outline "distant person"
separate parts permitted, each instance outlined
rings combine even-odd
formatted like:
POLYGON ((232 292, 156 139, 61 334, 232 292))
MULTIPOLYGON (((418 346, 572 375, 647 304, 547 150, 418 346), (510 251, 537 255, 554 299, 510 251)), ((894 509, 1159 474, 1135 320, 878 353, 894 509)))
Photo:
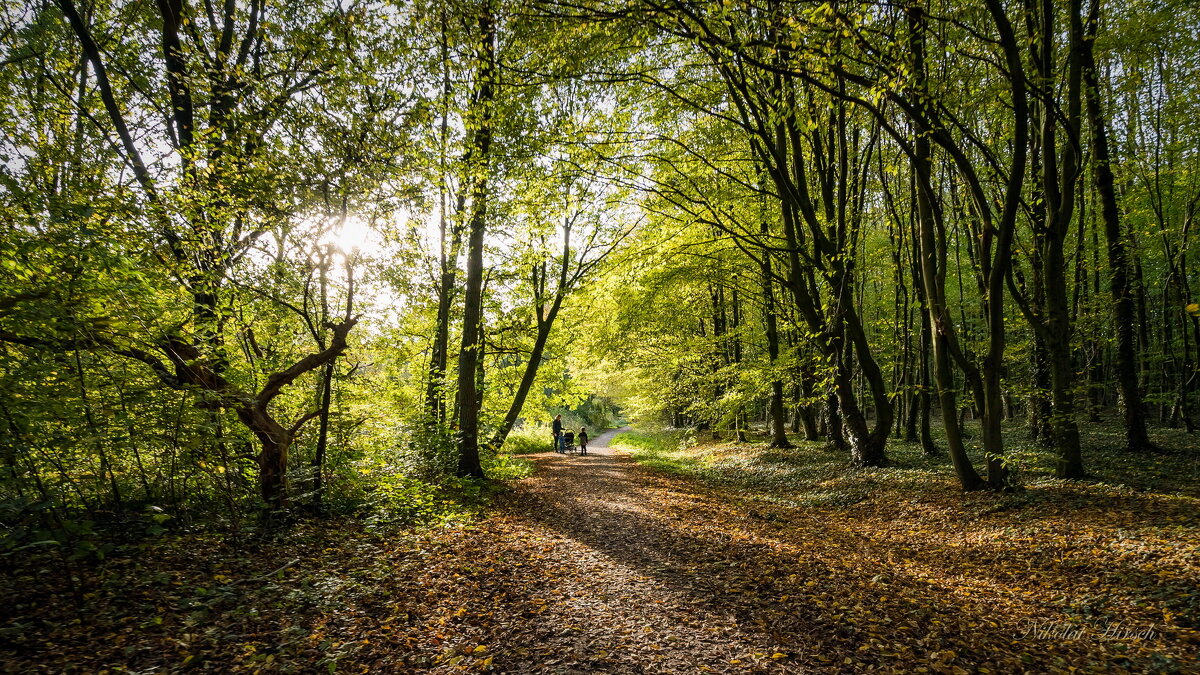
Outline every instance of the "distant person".
POLYGON ((554 419, 552 423, 552 431, 554 439, 554 451, 560 453, 564 452, 564 445, 562 416, 559 414, 554 419))
POLYGON ((587 445, 589 438, 586 431, 586 427, 581 427, 579 434, 577 438, 580 449, 580 453, 583 455, 587 455, 587 445))

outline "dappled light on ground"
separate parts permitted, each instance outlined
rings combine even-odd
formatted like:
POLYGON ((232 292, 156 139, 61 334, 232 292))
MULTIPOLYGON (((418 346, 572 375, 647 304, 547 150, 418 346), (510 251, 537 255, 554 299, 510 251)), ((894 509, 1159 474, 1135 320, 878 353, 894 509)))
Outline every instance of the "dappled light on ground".
MULTIPOLYGON (((28 672, 188 666, 200 672, 549 672, 553 673, 812 672, 1185 672, 1197 666, 1197 513, 1195 495, 1143 493, 1112 486, 1058 483, 1011 496, 961 495, 944 476, 913 493, 901 475, 921 467, 855 472, 835 486, 817 470, 747 492, 734 483, 649 470, 604 443, 612 434, 596 439, 593 456, 533 455, 538 471, 502 494, 484 519, 405 535, 301 530, 248 556, 220 547, 157 551, 156 569, 140 569, 138 560, 117 563, 90 583, 87 602, 104 610, 71 621, 67 597, 31 583, 14 596, 26 602, 38 595, 55 605, 6 628, 5 637, 24 659, 3 663, 42 663, 28 672), (57 623, 37 640, 19 636, 41 619, 57 623), (812 497, 851 492, 854 499, 812 497)), ((823 461, 819 447, 767 453, 758 445, 708 445, 688 451, 696 467, 720 468, 713 459, 776 472, 823 461)))
MULTIPOLYGON (((539 472, 506 497, 499 516, 458 535, 450 547, 461 556, 423 578, 470 579, 457 593, 465 611, 450 642, 417 658, 421 664, 498 665, 506 671, 609 672, 998 672, 1111 671, 1187 668, 1197 645, 1194 598, 1184 596, 1196 579, 1195 552, 1184 539, 1139 539, 1123 548, 1105 542, 1114 529, 1144 521, 1151 496, 1107 502, 1111 513, 1081 497, 1075 503, 1052 496, 1030 519, 1001 507, 982 515, 953 488, 898 500, 885 489, 850 507, 782 508, 684 479, 642 470, 626 457, 601 450, 595 457, 539 456, 539 472), (505 597, 502 611, 479 598, 505 597), (472 560, 479 573, 463 572, 462 559, 472 560), (466 653, 474 643, 487 645, 487 652, 466 653)), ((1188 518, 1194 539, 1195 515, 1168 508, 1170 517, 1188 518)))

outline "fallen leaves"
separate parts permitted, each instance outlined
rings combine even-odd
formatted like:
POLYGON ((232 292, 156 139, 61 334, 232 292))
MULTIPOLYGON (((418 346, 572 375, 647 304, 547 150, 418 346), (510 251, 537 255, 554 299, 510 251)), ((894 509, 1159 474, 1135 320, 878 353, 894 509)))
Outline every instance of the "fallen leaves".
POLYGON ((208 536, 164 538, 137 558, 114 559, 81 574, 83 613, 76 611, 72 594, 35 569, 17 571, 3 582, 10 610, 0 631, 0 664, 10 672, 189 670, 193 672, 606 672, 611 673, 750 672, 1101 672, 1188 669, 1196 657, 1199 598, 1196 500, 1088 485, 1039 486, 1003 508, 932 482, 917 494, 878 477, 868 494, 859 486, 823 484, 820 491, 864 495, 863 500, 802 500, 783 483, 748 494, 729 482, 711 484, 643 470, 625 457, 598 454, 593 457, 541 456, 538 474, 515 485, 486 519, 404 535, 378 536, 351 522, 306 524, 286 538, 238 550, 208 536), (1155 636, 1127 637, 1105 625, 1129 626, 1128 635, 1154 625, 1155 636))

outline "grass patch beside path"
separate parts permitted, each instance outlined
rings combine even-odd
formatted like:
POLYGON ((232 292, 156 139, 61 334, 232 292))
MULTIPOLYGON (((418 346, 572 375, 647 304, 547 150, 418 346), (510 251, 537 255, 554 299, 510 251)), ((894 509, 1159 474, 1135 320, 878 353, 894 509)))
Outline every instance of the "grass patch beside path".
POLYGON ((700 455, 692 451, 695 442, 691 430, 673 430, 654 432, 631 430, 616 434, 609 442, 609 447, 629 451, 635 460, 652 468, 679 475, 700 475, 704 473, 704 464, 700 455))
POLYGON ((536 426, 521 426, 511 430, 504 442, 502 449, 504 453, 511 455, 533 454, 554 451, 551 431, 548 427, 536 426))
MULTIPOLYGON (((783 533, 814 520, 852 534, 881 563, 880 574, 907 573, 981 597, 994 595, 1034 598, 1045 608, 1084 627, 1089 634, 1103 634, 1103 627, 1118 624, 1157 632, 1159 642, 1131 640, 1130 653, 1141 650, 1155 672, 1185 672, 1199 664, 1177 660, 1182 645, 1196 655, 1200 646, 1200 455, 1191 436, 1157 429, 1155 441, 1168 450, 1161 454, 1133 455, 1120 451, 1120 431, 1103 425, 1083 426, 1085 463, 1095 477, 1086 481, 1066 481, 1053 478, 1054 453, 1031 441, 1019 426, 1006 430, 1006 443, 1022 489, 1013 493, 961 492, 947 456, 925 457, 917 445, 898 441, 888 444, 888 468, 852 470, 846 455, 815 442, 784 450, 768 448, 765 434, 751 435, 749 443, 695 439, 694 433, 679 431, 622 433, 612 443, 649 468, 698 480, 728 497, 732 513, 783 533)), ((984 465, 977 446, 971 449, 977 467, 984 465)))
MULTIPOLYGON (((628 451, 637 462, 669 473, 694 477, 742 491, 804 497, 804 501, 824 501, 821 496, 834 491, 862 497, 876 489, 917 493, 933 489, 957 490, 957 482, 947 455, 924 456, 918 444, 893 439, 888 446, 889 466, 880 469, 854 470, 849 467, 846 455, 822 442, 805 442, 792 437, 795 449, 769 449, 766 435, 751 433, 747 444, 724 440, 703 440, 691 429, 670 429, 657 431, 633 430, 615 435, 609 445, 628 451)), ((1006 455, 1025 493, 1043 488, 1092 486, 1093 491, 1148 493, 1170 496, 1200 498, 1200 450, 1193 447, 1197 440, 1178 430, 1155 430, 1153 439, 1167 451, 1157 454, 1132 454, 1122 451, 1120 430, 1105 424, 1082 427, 1085 463, 1092 477, 1087 481, 1063 481, 1053 477, 1056 458, 1052 450, 1031 439, 1022 424, 1005 428, 1006 455)), ((973 463, 983 472, 984 457, 968 426, 966 440, 973 463)), ((1020 491, 1014 495, 988 495, 1022 504, 1032 498, 1020 491)))

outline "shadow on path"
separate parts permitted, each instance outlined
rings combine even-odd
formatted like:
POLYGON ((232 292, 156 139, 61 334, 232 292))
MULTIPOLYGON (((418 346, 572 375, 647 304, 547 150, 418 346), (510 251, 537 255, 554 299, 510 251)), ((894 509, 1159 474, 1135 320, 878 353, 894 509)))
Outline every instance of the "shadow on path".
POLYGON ((550 575, 549 586, 574 601, 552 606, 543 614, 559 625, 572 625, 577 617, 592 617, 586 632, 588 653, 606 653, 605 672, 900 671, 923 667, 935 672, 1018 672, 1038 663, 1092 664, 1091 669, 1129 666, 1129 660, 1102 642, 1079 640, 1049 644, 1023 640, 1031 623, 1063 621, 1059 612, 998 583, 989 572, 956 564, 963 551, 934 544, 920 551, 900 551, 893 541, 871 539, 817 511, 789 510, 785 516, 758 513, 729 496, 690 481, 644 470, 625 455, 607 447, 612 431, 593 440, 589 456, 538 455, 538 472, 519 486, 500 507, 505 519, 534 539, 550 537, 546 557, 567 571, 550 575), (594 601, 582 610, 578 598, 594 601))

